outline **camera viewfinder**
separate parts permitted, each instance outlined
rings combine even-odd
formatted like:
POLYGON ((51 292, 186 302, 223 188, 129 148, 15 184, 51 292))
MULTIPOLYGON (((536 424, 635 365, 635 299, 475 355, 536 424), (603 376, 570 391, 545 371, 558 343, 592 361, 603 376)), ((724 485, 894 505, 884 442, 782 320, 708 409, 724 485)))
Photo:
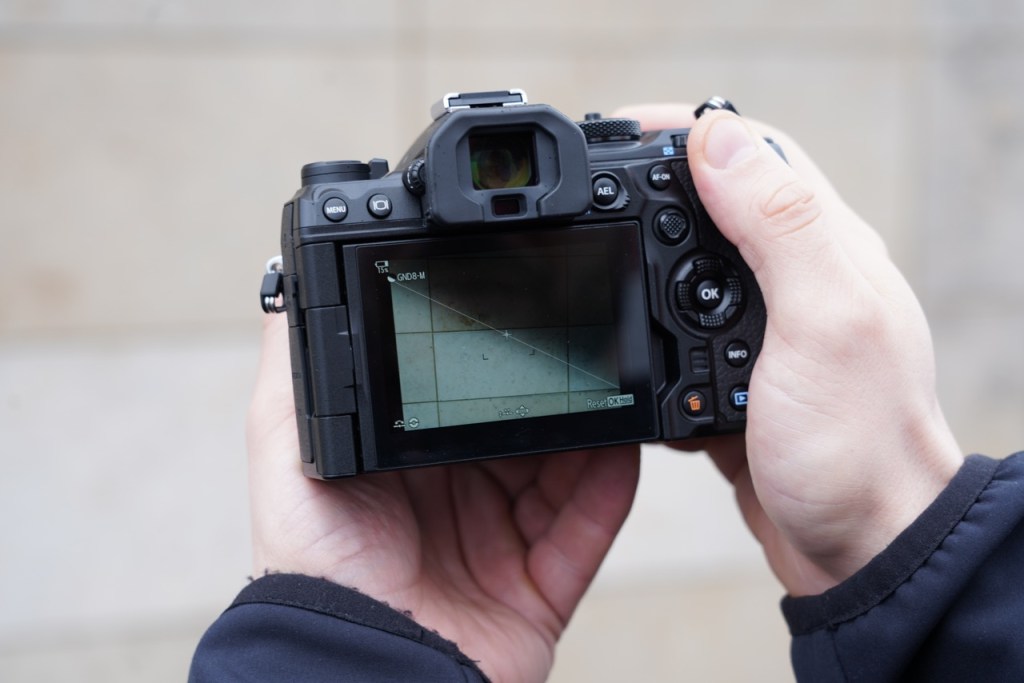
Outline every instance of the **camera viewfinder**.
POLYGON ((487 190, 519 188, 537 185, 534 149, 534 135, 529 132, 474 134, 469 136, 470 161, 474 190, 487 190))

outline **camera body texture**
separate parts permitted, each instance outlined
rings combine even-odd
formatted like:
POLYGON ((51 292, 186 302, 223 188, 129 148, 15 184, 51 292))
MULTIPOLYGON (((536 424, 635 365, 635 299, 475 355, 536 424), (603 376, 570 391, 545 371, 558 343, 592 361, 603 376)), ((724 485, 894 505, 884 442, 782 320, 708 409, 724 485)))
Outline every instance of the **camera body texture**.
POLYGON ((285 204, 282 219, 283 305, 288 315, 296 413, 305 474, 327 479, 383 470, 627 443, 676 440, 741 431, 745 425, 748 383, 763 337, 766 311, 756 282, 734 247, 718 232, 698 199, 686 162, 687 129, 641 132, 638 122, 590 115, 578 124, 549 106, 528 104, 521 90, 447 95, 433 110, 434 120, 392 172, 386 160, 317 162, 303 167, 301 189, 285 204))

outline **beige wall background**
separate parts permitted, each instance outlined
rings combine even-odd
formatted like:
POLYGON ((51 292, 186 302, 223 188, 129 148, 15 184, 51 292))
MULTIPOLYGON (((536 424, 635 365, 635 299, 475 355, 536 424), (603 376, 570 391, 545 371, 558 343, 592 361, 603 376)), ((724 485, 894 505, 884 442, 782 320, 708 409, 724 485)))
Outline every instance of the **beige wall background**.
MULTIPOLYGON (((869 0, 835 3, 783 0, 582 2, 523 0, 513 3, 376 0, 0 0, 0 679, 7 681, 181 681, 200 634, 245 582, 249 567, 243 420, 258 350, 257 291, 264 261, 277 252, 280 204, 294 192, 303 162, 339 158, 396 160, 428 120, 428 106, 448 91, 518 87, 574 116, 642 101, 700 101, 713 93, 728 96, 746 114, 786 129, 814 156, 853 206, 882 233, 932 319, 943 404, 965 451, 1004 455, 1024 445, 1024 4, 1018 0, 869 0)), ((733 508, 731 494, 703 457, 673 454, 648 448, 636 510, 565 637, 552 681, 790 681, 786 633, 776 602, 782 595, 733 508)))

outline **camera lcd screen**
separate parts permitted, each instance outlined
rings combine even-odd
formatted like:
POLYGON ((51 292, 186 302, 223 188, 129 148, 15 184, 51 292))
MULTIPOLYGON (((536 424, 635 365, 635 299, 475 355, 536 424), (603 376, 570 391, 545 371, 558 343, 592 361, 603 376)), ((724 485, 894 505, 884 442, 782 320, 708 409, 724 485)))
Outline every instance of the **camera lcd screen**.
POLYGON ((636 228, 619 225, 523 235, 480 235, 357 247, 366 331, 366 355, 374 408, 378 458, 395 457, 410 465, 420 455, 438 463, 475 449, 526 452, 651 438, 654 429, 649 342, 636 228))
POLYGON ((485 190, 520 188, 535 185, 537 181, 534 148, 534 134, 526 131, 480 134, 469 135, 469 147, 471 171, 474 189, 485 190))
POLYGON ((404 429, 420 429, 616 408, 632 404, 634 396, 621 393, 606 250, 599 244, 523 250, 518 252, 470 254, 422 260, 391 260, 388 266, 393 311, 404 429))

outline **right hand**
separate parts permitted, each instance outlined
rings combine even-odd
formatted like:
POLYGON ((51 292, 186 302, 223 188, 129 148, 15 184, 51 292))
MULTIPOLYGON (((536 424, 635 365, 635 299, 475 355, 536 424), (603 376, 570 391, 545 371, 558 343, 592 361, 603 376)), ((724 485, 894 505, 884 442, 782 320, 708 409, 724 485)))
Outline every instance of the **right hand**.
POLYGON ((764 294, 768 318, 763 345, 752 375, 746 435, 701 443, 733 484, 744 519, 762 545, 773 569, 792 596, 818 594, 852 575, 894 539, 933 501, 959 468, 963 457, 942 415, 936 395, 934 360, 928 325, 913 292, 889 258, 880 237, 849 208, 803 151, 785 136, 724 111, 711 112, 694 122, 690 107, 637 107, 616 113, 639 119, 645 128, 692 126, 687 149, 695 186, 711 218, 751 267, 764 294), (788 165, 762 139, 767 135, 778 141, 792 165, 788 165))

